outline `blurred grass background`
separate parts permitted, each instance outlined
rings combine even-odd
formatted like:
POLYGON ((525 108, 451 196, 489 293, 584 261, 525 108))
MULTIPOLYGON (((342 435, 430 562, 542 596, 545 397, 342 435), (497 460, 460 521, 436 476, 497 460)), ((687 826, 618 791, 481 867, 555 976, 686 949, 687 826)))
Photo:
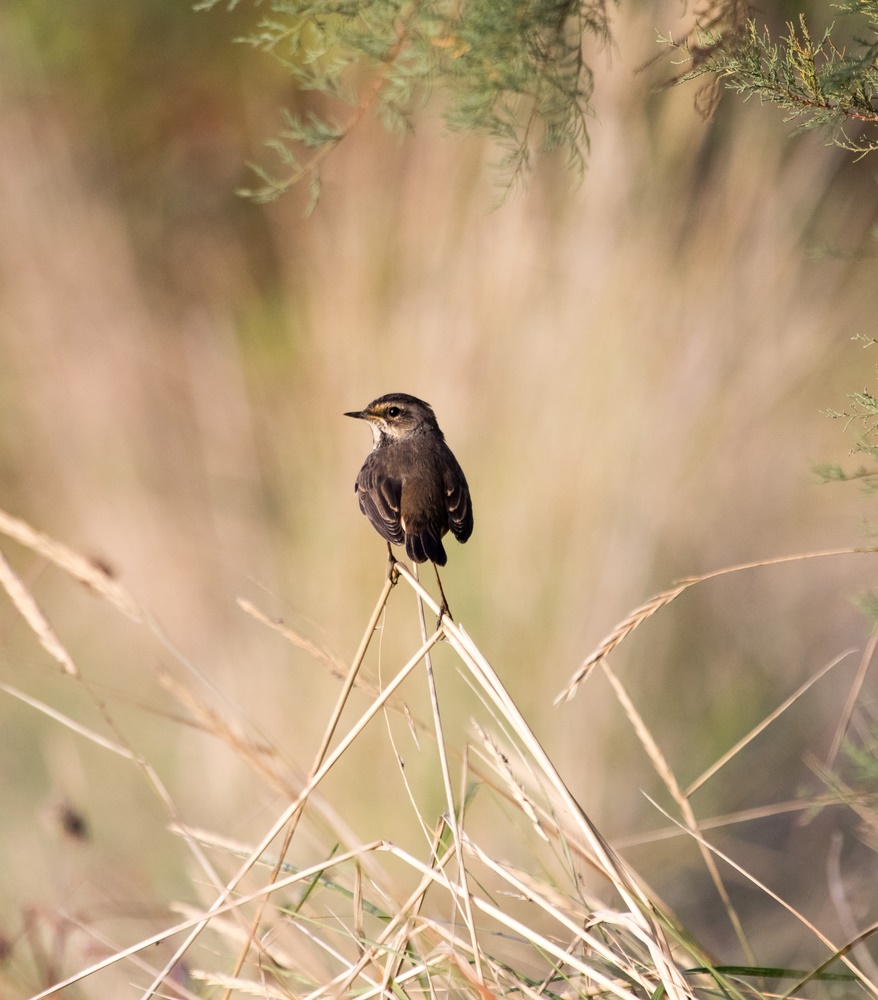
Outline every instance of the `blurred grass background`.
MULTIPOLYGON (((445 586, 456 615, 496 666, 586 809, 612 841, 666 825, 640 792, 662 792, 600 674, 566 707, 550 703, 582 659, 629 609, 676 578, 778 554, 860 544, 868 507, 852 487, 817 486, 811 461, 846 461, 853 438, 821 414, 873 380, 876 358, 851 338, 874 333, 875 168, 806 134, 792 139, 778 112, 726 99, 710 123, 697 116, 694 89, 658 90, 668 62, 635 72, 657 53, 656 30, 679 24, 680 8, 658 0, 616 12, 614 51, 593 54, 598 75, 589 169, 580 188, 549 162, 498 211, 490 145, 443 131, 427 111, 404 140, 366 123, 326 161, 322 203, 305 219, 306 191, 262 207, 236 197, 284 105, 297 103, 276 64, 231 41, 256 19, 250 5, 200 15, 175 2, 88 0, 72 8, 10 0, 0 12, 0 462, 3 508, 111 566, 215 690, 216 705, 239 712, 299 770, 308 767, 338 683, 235 606, 241 594, 349 661, 383 582, 384 546, 358 512, 351 487, 370 440, 340 415, 387 391, 407 391, 429 400, 472 485, 477 530, 465 549, 452 546, 445 586)), ((860 555, 756 571, 701 586, 644 626, 612 660, 684 781, 693 777, 827 661, 864 641, 869 626, 850 598, 872 584, 871 558, 860 555)), ((187 893, 186 858, 139 774, 12 699, 0 700, 1 837, 9 860, 0 873, 0 932, 13 942, 28 919, 51 924, 57 906, 129 940, 126 921, 152 921, 155 901, 187 893), (88 821, 87 843, 59 836, 58 804, 69 801, 88 821)), ((162 772, 193 822, 244 840, 258 836, 284 798, 215 741, 175 718, 179 708, 157 679, 173 658, 161 645, 11 543, 3 546, 134 746, 162 772)), ((827 752, 857 663, 855 655, 699 795, 702 815, 719 814, 822 790, 803 757, 827 752)), ((838 810, 805 821, 796 813, 719 831, 717 842, 816 919, 834 926, 822 872, 829 835, 846 834, 843 859, 854 890, 874 875, 874 859, 838 810)), ((625 856, 726 962, 740 956, 692 845, 648 839, 625 856)), ((0 608, 3 680, 98 728, 93 709, 53 666, 11 607, 0 608)), ((747 887, 734 887, 767 939, 763 961, 806 964, 816 953, 747 887)), ((336 780, 346 819, 362 838, 380 835, 392 798, 379 787, 363 798, 352 771, 336 780)), ((390 610, 381 655, 391 657, 414 637, 411 594, 398 592, 390 610)), ((462 743, 471 707, 463 690, 451 735, 462 743)), ((859 892, 860 919, 875 919, 876 902, 859 892)), ((389 754, 379 732, 362 754, 389 754)))

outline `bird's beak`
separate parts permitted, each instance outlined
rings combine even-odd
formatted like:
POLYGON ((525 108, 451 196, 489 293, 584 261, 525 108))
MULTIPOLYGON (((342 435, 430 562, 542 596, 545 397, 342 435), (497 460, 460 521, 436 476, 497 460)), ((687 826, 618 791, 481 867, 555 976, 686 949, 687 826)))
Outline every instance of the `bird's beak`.
POLYGON ((344 415, 352 418, 363 419, 367 419, 367 413, 364 411, 356 411, 354 412, 347 412, 342 415, 344 415))

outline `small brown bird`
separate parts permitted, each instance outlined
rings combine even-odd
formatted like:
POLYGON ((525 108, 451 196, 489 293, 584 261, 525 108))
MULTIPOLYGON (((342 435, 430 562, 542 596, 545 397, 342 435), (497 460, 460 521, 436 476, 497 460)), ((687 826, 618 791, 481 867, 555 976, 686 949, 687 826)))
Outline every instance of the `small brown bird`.
POLYGON ((355 486, 361 510, 388 544, 404 545, 409 558, 418 563, 432 561, 435 566, 444 566, 448 560, 442 539, 449 530, 460 543, 466 542, 473 530, 473 517, 470 493, 463 471, 446 443, 432 409, 426 402, 407 394, 395 393, 377 398, 363 410, 344 415, 368 421, 373 437, 373 448, 360 471, 355 486))

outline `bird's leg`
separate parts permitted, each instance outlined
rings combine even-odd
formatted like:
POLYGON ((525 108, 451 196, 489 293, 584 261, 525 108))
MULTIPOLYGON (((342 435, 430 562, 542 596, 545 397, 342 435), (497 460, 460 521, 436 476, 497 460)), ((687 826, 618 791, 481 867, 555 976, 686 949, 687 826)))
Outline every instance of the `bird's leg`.
POLYGON ((399 573, 397 566, 397 561, 392 551, 390 543, 387 543, 388 551, 388 578, 394 586, 398 582, 399 573))
POLYGON ((433 563, 435 573, 441 596, 441 602, 438 619, 437 620, 437 629, 441 623, 443 616, 447 615, 449 619, 453 620, 444 591, 439 574, 437 565, 433 563))

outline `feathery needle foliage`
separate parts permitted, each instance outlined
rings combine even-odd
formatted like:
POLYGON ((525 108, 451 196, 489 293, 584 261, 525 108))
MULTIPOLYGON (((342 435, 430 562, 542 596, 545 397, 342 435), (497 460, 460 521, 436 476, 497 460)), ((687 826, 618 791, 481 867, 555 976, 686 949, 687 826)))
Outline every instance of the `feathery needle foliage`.
MULTIPOLYGON (((852 453, 867 455, 873 463, 878 463, 878 398, 868 387, 848 395, 849 408, 843 412, 828 408, 826 415, 831 418, 844 420, 846 431, 853 426, 858 428, 852 453)), ((814 472, 824 483, 859 481, 866 496, 872 496, 878 489, 878 468, 862 466, 852 471, 846 470, 836 463, 819 463, 814 465, 814 472)), ((853 339, 861 340, 865 349, 876 345, 875 339, 861 334, 853 339)))
POLYGON ((739 22, 737 5, 727 3, 712 11, 708 27, 697 27, 689 38, 680 43, 663 39, 686 53, 691 67, 676 80, 681 83, 710 73, 735 92, 780 106, 787 112, 786 120, 795 120, 801 129, 830 128, 830 143, 863 155, 878 148, 878 0, 851 0, 839 8, 846 16, 858 15, 865 20, 866 38, 857 38, 851 50, 834 41, 835 25, 815 36, 803 14, 796 23, 786 22, 786 33, 777 40, 767 27, 760 30, 753 18, 739 22))
MULTIPOLYGON (((298 92, 314 91, 323 99, 303 114, 284 113, 284 130, 269 143, 283 167, 277 175, 263 166, 253 166, 263 186, 243 192, 260 201, 273 201, 301 179, 310 180, 313 204, 320 194, 319 167, 326 156, 371 112, 392 132, 412 129, 412 113, 436 90, 443 93, 445 122, 450 129, 492 137, 503 151, 498 163, 507 189, 532 167, 534 155, 562 151, 569 168, 581 173, 588 137, 586 122, 591 112, 592 73, 582 57, 583 36, 591 35, 604 44, 610 36, 604 0, 471 0, 467 3, 409 0, 335 0, 317 5, 305 0, 271 0, 270 12, 242 42, 275 56, 288 71, 298 92)), ((199 8, 213 7, 218 0, 205 0, 199 8)))

